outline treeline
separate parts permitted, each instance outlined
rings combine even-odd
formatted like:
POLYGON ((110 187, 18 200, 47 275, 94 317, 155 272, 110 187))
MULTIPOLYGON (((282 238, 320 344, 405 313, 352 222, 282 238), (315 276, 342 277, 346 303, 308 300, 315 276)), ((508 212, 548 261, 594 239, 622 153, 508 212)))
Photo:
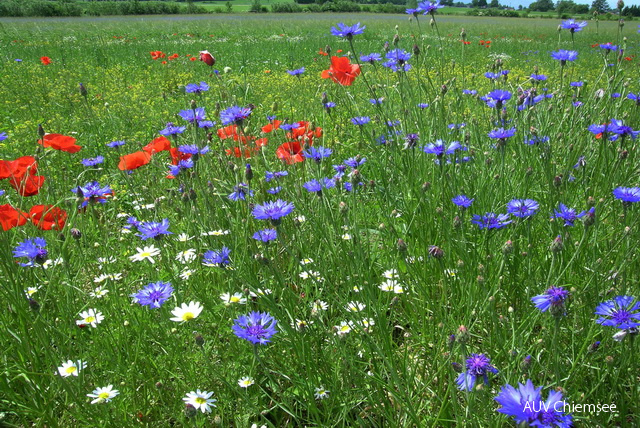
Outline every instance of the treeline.
POLYGON ((206 9, 191 4, 183 6, 168 2, 156 1, 119 1, 67 2, 15 0, 1 0, 0 5, 0 17, 70 17, 87 15, 91 16, 112 15, 166 15, 196 13, 207 13, 206 9))
POLYGON ((405 5, 394 4, 390 2, 386 3, 372 4, 362 4, 351 1, 340 1, 330 1, 320 4, 316 3, 306 4, 303 6, 297 3, 275 3, 271 5, 271 12, 276 13, 294 13, 309 12, 313 13, 330 12, 359 12, 382 13, 390 13, 395 14, 405 13, 406 7, 405 5))

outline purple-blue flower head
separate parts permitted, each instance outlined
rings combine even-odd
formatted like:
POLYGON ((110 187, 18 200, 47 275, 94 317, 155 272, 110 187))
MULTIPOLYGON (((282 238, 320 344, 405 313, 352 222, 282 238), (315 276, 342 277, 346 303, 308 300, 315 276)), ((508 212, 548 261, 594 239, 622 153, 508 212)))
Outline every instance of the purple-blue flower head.
POLYGON ((454 141, 447 146, 444 141, 439 139, 435 143, 431 143, 423 147, 423 151, 428 154, 433 154, 437 156, 437 157, 441 157, 446 154, 449 155, 454 154, 458 150, 467 150, 458 141, 454 141))
POLYGON ((322 160, 322 159, 327 158, 332 154, 332 149, 320 146, 316 147, 312 146, 308 149, 303 152, 306 158, 312 159, 319 164, 322 160))
POLYGON ((209 86, 206 82, 202 81, 199 84, 195 83, 187 84, 185 87, 185 92, 188 93, 192 93, 199 94, 201 93, 209 90, 209 86))
POLYGON ((506 129, 502 128, 498 128, 500 129, 493 130, 488 133, 488 137, 496 139, 504 140, 513 136, 516 132, 516 128, 506 129))
POLYGON ((312 180, 304 183, 303 186, 308 192, 313 193, 320 193, 322 190, 322 185, 318 180, 314 179, 312 180))
POLYGON ((471 96, 477 95, 477 90, 475 90, 463 89, 462 92, 463 94, 468 95, 473 95, 471 96))
POLYGON ((634 140, 636 139, 640 131, 635 131, 629 126, 624 125, 623 120, 612 119, 608 129, 611 133, 615 134, 614 138, 609 138, 613 141, 617 140, 619 136, 623 138, 629 136, 634 140))
POLYGON ((561 26, 561 28, 569 30, 572 33, 578 32, 582 30, 587 24, 587 22, 585 21, 578 22, 573 19, 568 19, 570 20, 564 20, 560 26, 561 26))
POLYGON ((211 250, 204 253, 202 263, 204 266, 223 267, 229 264, 230 260, 229 256, 231 251, 227 246, 223 246, 221 250, 211 250))
POLYGON ((126 141, 122 140, 116 140, 118 141, 113 141, 106 144, 108 147, 112 148, 116 148, 124 145, 126 141))
POLYGON ((194 161, 192 156, 191 158, 180 160, 177 165, 169 165, 169 174, 175 178, 177 176, 183 171, 194 167, 194 161))
POLYGON ((168 230, 169 226, 169 219, 164 219, 160 222, 144 222, 140 223, 137 227, 140 233, 136 235, 143 240, 151 239, 149 238, 160 239, 164 235, 173 234, 168 230))
POLYGON ((629 204, 633 203, 640 202, 640 187, 617 187, 613 192, 614 197, 620 200, 625 204, 629 204))
POLYGON ((574 61, 577 59, 578 53, 577 51, 573 51, 561 49, 562 50, 555 51, 551 53, 552 58, 559 61, 563 67, 565 65, 567 61, 574 61))
POLYGON ((160 134, 166 137, 183 133, 186 129, 186 127, 184 126, 177 126, 172 123, 173 122, 168 122, 163 130, 159 131, 160 134))
POLYGON ((98 156, 94 158, 88 158, 81 160, 82 165, 89 167, 95 166, 103 163, 104 161, 104 157, 102 156, 98 156))
POLYGON ((241 200, 246 200, 247 193, 250 197, 254 194, 253 190, 250 190, 247 183, 240 183, 236 186, 234 186, 233 191, 228 197, 229 199, 234 201, 241 200))
POLYGON ((488 373, 498 373, 498 370, 490 364, 490 360, 485 354, 472 354, 466 361, 466 371, 460 373, 456 380, 457 385, 460 390, 472 391, 475 385, 477 378, 482 378, 485 384, 489 385, 488 373))
POLYGON ((640 327, 640 304, 634 296, 624 296, 618 296, 611 300, 599 304, 596 309, 595 314, 601 316, 596 322, 602 325, 615 327, 623 330, 640 327))
POLYGON ((430 106, 429 105, 428 103, 420 103, 416 105, 419 107, 419 108, 424 109, 430 106))
POLYGON ((500 229, 505 227, 513 221, 509 219, 509 214, 496 214, 491 212, 487 212, 484 216, 478 215, 473 215, 471 222, 478 225, 480 229, 500 229))
POLYGON ((207 120, 203 120, 198 122, 198 127, 207 129, 208 128, 212 128, 217 123, 214 121, 207 120))
POLYGON ((382 59, 381 55, 377 53, 370 53, 372 54, 364 55, 360 56, 360 61, 368 63, 373 64, 378 61, 381 61, 382 59))
POLYGON ((418 10, 422 11, 424 16, 425 15, 429 14, 433 15, 437 9, 443 8, 445 6, 440 4, 440 0, 436 0, 435 2, 427 1, 425 1, 418 3, 418 10))
POLYGON ((536 145, 547 142, 551 139, 547 136, 535 136, 535 135, 527 139, 525 139, 524 143, 530 145, 536 145))
POLYGON ((28 259, 27 263, 18 263, 23 267, 30 267, 43 264, 47 258, 48 252, 45 248, 47 244, 44 238, 37 237, 32 239, 27 239, 16 246, 13 251, 14 257, 19 258, 25 257, 28 259))
POLYGON ((267 193, 272 194, 278 194, 282 189, 282 187, 281 186, 277 186, 272 188, 267 189, 267 193))
POLYGON ((113 194, 112 189, 108 186, 101 186, 97 181, 93 181, 88 183, 83 186, 79 186, 70 190, 78 195, 78 197, 83 198, 83 202, 81 203, 81 207, 86 207, 89 202, 93 202, 106 203, 107 196, 113 194))
POLYGON ((287 73, 292 76, 299 76, 305 72, 305 67, 303 67, 298 69, 292 70, 286 70, 287 73))
POLYGON ((583 217, 587 212, 583 211, 579 213, 573 208, 570 208, 565 205, 560 203, 557 210, 554 208, 554 217, 564 219, 564 226, 570 227, 574 226, 574 222, 578 219, 583 217))
POLYGON ((343 23, 338 23, 337 26, 339 28, 333 27, 331 29, 331 34, 338 37, 345 38, 348 40, 352 40, 353 36, 362 34, 366 28, 366 26, 361 26, 359 22, 351 26, 346 25, 343 23))
POLYGON ((508 384, 502 387, 501 392, 494 398, 502 407, 497 411, 506 415, 512 417, 517 424, 522 424, 526 426, 532 426, 550 428, 554 427, 561 428, 569 428, 573 426, 572 421, 572 415, 565 415, 563 411, 564 405, 563 396, 561 392, 553 390, 549 394, 547 400, 543 400, 541 394, 541 387, 536 388, 529 378, 524 385, 519 383, 517 389, 508 384))
POLYGON ((544 294, 538 295, 531 299, 536 308, 543 312, 550 310, 552 314, 557 316, 565 314, 564 309, 566 299, 570 296, 568 291, 562 287, 553 287, 553 286, 546 290, 544 294))
POLYGON ((8 137, 7 133, 5 132, 1 132, 0 135, 0 141, 3 141, 7 139, 8 137))
POLYGON ((190 123, 195 123, 193 122, 205 120, 206 116, 204 107, 198 107, 198 108, 186 110, 182 110, 179 112, 179 116, 186 121, 190 123))
POLYGON ((609 42, 607 43, 605 43, 599 44, 600 49, 604 49, 608 53, 610 51, 617 51, 618 47, 617 46, 612 44, 609 42))
POLYGON ((269 242, 277 239, 277 233, 276 229, 266 229, 258 231, 253 234, 252 238, 259 241, 267 243, 269 242))
POLYGON ((207 154, 210 150, 209 146, 204 146, 201 150, 197 145, 193 144, 189 144, 191 145, 181 145, 178 147, 178 151, 185 154, 198 155, 207 154))
POLYGON ((575 81, 570 83, 570 86, 575 87, 582 87, 584 86, 584 82, 582 81, 575 81))
POLYGON ((535 81, 545 81, 547 80, 547 76, 542 74, 535 74, 535 73, 530 75, 531 79, 535 81))
POLYGON ((134 299, 134 303, 138 303, 143 306, 149 306, 149 308, 154 309, 160 308, 172 295, 174 290, 170 283, 159 282, 150 283, 142 289, 130 296, 134 299))
POLYGON ((252 312, 247 315, 243 315, 236 319, 232 328, 235 335, 240 338, 248 341, 256 345, 258 344, 263 345, 269 343, 272 336, 274 336, 278 331, 276 330, 277 322, 269 313, 252 312))
POLYGON ((512 199, 507 205, 507 212, 512 215, 516 217, 525 218, 533 216, 537 212, 539 208, 539 204, 535 200, 529 199, 512 199))
POLYGON ((265 182, 269 182, 273 180, 274 179, 279 179, 283 177, 288 175, 288 171, 284 171, 272 172, 266 171, 265 174, 265 182))
MULTIPOLYGON (((358 156, 352 157, 347 159, 343 161, 343 164, 354 169, 357 168, 363 164, 367 161, 367 158, 359 155, 358 156)), ((334 169, 338 170, 337 169, 336 166, 334 164, 334 169)))
POLYGON ((494 102, 497 109, 500 109, 506 101, 510 100, 512 96, 511 92, 505 90, 497 89, 487 94, 486 98, 488 98, 494 102))
POLYGON ((246 119, 251 115, 252 111, 249 107, 244 107, 232 106, 220 112, 220 118, 223 125, 228 125, 232 124, 241 125, 245 119, 246 119))
POLYGON ((365 116, 360 116, 362 117, 357 117, 351 118, 351 122, 355 125, 362 126, 370 122, 370 118, 365 116))
POLYGON ((263 205, 257 204, 252 211, 252 214, 256 219, 263 220, 279 221, 283 217, 291 213, 294 209, 294 205, 295 204, 278 199, 279 200, 266 202, 263 205))
POLYGON ((456 205, 462 209, 465 209, 470 207, 474 201, 475 199, 468 198, 466 195, 457 195, 450 200, 456 205))

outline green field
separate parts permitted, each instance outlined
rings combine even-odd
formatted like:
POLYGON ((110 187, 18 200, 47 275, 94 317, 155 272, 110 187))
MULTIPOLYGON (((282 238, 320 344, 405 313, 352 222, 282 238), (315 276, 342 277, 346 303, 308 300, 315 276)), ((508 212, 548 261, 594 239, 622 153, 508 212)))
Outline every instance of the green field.
POLYGON ((559 20, 440 16, 409 19, 408 15, 339 14, 243 15, 0 19, 0 326, 1 330, 0 425, 61 427, 188 426, 361 426, 366 427, 639 426, 637 352, 640 199, 637 140, 640 88, 637 25, 592 21, 580 32, 558 31, 559 20), (330 29, 339 23, 367 25, 351 37, 335 37, 330 29), (253 310, 275 318, 275 334, 264 319, 239 332, 253 310), (292 212, 266 209, 276 199, 294 204, 292 212), (205 49, 216 58, 211 67, 198 58, 205 49), (564 62, 551 57, 560 51, 578 52, 564 62), (202 312, 179 309, 191 301, 202 305, 202 312), (360 61, 360 57, 378 52, 383 61, 360 61), (600 412, 575 405, 610 406, 600 412), (552 409, 558 403, 572 404, 571 410, 552 409), (202 81, 208 90, 188 92, 202 81), (461 208, 460 194, 474 200, 461 208), (210 408, 202 391, 217 401, 210 408), (246 338, 270 340, 256 345, 246 338))

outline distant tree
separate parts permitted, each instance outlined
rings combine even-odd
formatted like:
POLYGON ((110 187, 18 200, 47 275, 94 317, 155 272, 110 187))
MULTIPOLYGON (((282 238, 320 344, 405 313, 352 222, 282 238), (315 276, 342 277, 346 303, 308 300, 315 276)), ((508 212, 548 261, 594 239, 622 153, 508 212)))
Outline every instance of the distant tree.
POLYGON ((554 10, 554 3, 550 0, 539 0, 529 5, 529 10, 534 11, 546 12, 552 10, 554 10))
POLYGON ((521 6, 520 4, 518 7, 518 10, 522 10, 523 8, 522 4, 521 6))
POLYGON ((500 8, 501 6, 499 2, 499 0, 491 0, 490 4, 489 2, 489 7, 494 8, 500 8))
POLYGON ((592 4, 591 9, 593 11, 597 11, 601 13, 609 10, 609 6, 606 0, 594 0, 592 4))
POLYGON ((487 6, 487 1, 485 0, 478 0, 478 7, 482 8, 486 8, 487 6))

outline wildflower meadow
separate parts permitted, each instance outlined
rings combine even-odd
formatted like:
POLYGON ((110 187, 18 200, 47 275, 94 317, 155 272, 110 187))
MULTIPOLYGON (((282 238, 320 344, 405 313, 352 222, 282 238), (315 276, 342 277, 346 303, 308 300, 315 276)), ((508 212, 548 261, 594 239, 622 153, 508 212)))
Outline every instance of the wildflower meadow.
POLYGON ((640 130, 639 31, 637 23, 438 16, 439 3, 424 1, 405 15, 334 15, 161 17, 1 20, 0 25, 0 346, 0 425, 57 427, 210 426, 233 427, 443 427, 448 426, 625 427, 640 426, 637 335, 640 324, 640 175, 637 139, 640 130))

